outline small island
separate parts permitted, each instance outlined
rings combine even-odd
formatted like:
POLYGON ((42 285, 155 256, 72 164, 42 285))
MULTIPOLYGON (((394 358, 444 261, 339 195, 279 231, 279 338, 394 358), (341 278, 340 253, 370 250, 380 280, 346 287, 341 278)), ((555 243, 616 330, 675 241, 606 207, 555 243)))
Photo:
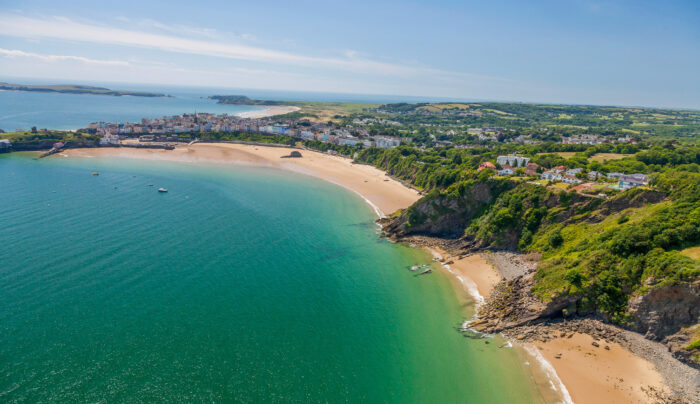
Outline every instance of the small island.
POLYGON ((167 97, 167 95, 160 93, 133 91, 128 91, 112 90, 107 88, 81 85, 33 85, 15 84, 0 82, 0 90, 15 91, 42 92, 48 92, 74 94, 90 94, 97 95, 120 96, 158 97, 167 97))

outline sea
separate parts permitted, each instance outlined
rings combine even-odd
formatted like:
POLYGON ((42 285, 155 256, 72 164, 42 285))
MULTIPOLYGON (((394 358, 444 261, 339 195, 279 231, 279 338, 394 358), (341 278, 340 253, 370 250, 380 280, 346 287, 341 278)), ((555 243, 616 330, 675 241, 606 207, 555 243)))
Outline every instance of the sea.
MULTIPOLYGON (((204 87, 167 86, 96 82, 79 83, 118 90, 142 91, 166 94, 170 97, 154 97, 114 96, 33 92, 0 91, 0 128, 6 132, 28 130, 35 126, 39 129, 74 130, 85 128, 92 122, 137 122, 144 118, 157 118, 185 113, 204 112, 220 114, 234 114, 261 109, 259 106, 249 106, 218 104, 208 97, 215 95, 245 95, 253 99, 272 100, 319 101, 383 103, 402 102, 432 102, 448 100, 431 97, 415 97, 380 95, 324 93, 296 91, 280 91, 249 89, 235 89, 204 87)), ((0 81, 24 84, 67 84, 61 81, 7 78, 0 77, 0 81)))
MULTIPOLYGON (((527 360, 500 337, 471 339, 457 331, 462 321, 474 315, 474 304, 432 260, 426 252, 380 238, 375 213, 358 195, 323 180, 269 168, 192 164, 107 157, 36 158, 36 153, 0 154, 0 384, 0 402, 204 402, 533 403, 544 402, 527 360), (422 264, 434 266, 431 274, 418 276, 407 268, 422 264)), ((109 117, 34 113, 53 109, 39 105, 23 111, 50 127, 73 126, 78 120, 105 120, 109 117)), ((178 113, 163 106, 167 99, 125 97, 124 119, 140 108, 140 114, 178 113)), ((23 100, 63 98, 89 107, 97 96, 23 93, 23 100)), ((107 103, 122 102, 118 97, 103 97, 107 103)))

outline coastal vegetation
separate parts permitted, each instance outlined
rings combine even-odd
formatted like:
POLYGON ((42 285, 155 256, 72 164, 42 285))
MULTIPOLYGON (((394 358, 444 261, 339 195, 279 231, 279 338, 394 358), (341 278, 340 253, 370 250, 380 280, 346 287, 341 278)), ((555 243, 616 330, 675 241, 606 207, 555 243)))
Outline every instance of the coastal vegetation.
POLYGON ((568 167, 583 166, 603 171, 642 172, 651 174, 650 186, 611 193, 605 198, 537 183, 526 177, 495 177, 491 171, 475 171, 480 163, 493 158, 492 150, 442 148, 423 152, 409 147, 386 150, 367 149, 358 153, 358 159, 377 166, 425 191, 425 197, 384 225, 388 231, 401 237, 423 235, 459 240, 471 249, 484 249, 518 251, 539 256, 540 261, 531 291, 544 303, 566 302, 567 314, 597 314, 614 323, 637 330, 651 338, 661 339, 679 331, 682 326, 697 323, 698 297, 697 286, 700 281, 700 261, 692 253, 700 244, 700 147, 665 144, 653 146, 617 160, 596 161, 586 156, 597 153, 595 146, 566 158, 548 153, 532 159, 546 167, 562 164, 568 167), (648 295, 663 294, 667 289, 685 297, 680 301, 655 303, 666 318, 658 325, 643 310, 648 295))
POLYGON ((640 138, 673 139, 683 142, 692 142, 700 138, 700 111, 625 107, 586 106, 582 105, 553 105, 514 103, 461 103, 415 104, 400 103, 383 105, 374 111, 402 124, 417 127, 421 125, 454 129, 458 134, 469 126, 488 127, 502 127, 515 130, 512 134, 505 135, 515 137, 521 134, 528 134, 544 140, 550 136, 567 136, 580 133, 589 133, 602 135, 635 136, 640 138))
POLYGON ((99 139, 99 136, 83 132, 62 131, 52 130, 38 130, 34 129, 29 131, 4 133, 0 135, 4 139, 10 140, 15 150, 32 150, 47 149, 51 148, 54 143, 61 142, 65 144, 69 144, 76 147, 81 146, 94 146, 99 139))

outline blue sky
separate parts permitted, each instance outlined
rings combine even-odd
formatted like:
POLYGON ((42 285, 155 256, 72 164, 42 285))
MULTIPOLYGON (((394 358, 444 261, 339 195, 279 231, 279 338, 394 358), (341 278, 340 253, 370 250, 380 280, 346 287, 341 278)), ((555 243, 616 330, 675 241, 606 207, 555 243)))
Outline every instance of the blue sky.
POLYGON ((700 1, 588 1, 584 0, 532 1, 308 1, 129 1, 112 2, 3 0, 0 4, 0 76, 49 79, 58 82, 114 82, 168 84, 230 88, 244 88, 443 97, 461 99, 700 108, 700 1))

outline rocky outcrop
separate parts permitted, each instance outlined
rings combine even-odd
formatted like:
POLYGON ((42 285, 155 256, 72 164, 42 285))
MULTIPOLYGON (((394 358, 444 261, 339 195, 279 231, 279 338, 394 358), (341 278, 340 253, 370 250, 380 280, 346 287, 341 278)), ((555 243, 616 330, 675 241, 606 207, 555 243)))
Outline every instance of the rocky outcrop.
POLYGON ((634 317, 633 326, 636 331, 642 333, 647 338, 657 341, 680 331, 681 327, 696 324, 700 321, 700 279, 692 283, 679 283, 654 287, 647 293, 631 298, 628 306, 629 312, 634 317))
POLYGON ((534 284, 534 270, 524 275, 508 281, 503 281, 496 286, 483 306, 479 310, 478 319, 470 323, 469 327, 479 332, 496 333, 532 324, 554 317, 562 317, 566 309, 575 305, 579 298, 571 296, 553 296, 549 302, 543 302, 532 293, 532 288, 534 284))
POLYGON ((381 222, 386 235, 395 239, 399 239, 415 235, 449 238, 458 238, 463 236, 465 229, 473 218, 481 214, 493 201, 499 195, 504 191, 512 188, 515 185, 504 181, 489 181, 473 185, 462 192, 462 196, 442 195, 436 191, 430 193, 415 203, 396 217, 387 219, 381 222))

